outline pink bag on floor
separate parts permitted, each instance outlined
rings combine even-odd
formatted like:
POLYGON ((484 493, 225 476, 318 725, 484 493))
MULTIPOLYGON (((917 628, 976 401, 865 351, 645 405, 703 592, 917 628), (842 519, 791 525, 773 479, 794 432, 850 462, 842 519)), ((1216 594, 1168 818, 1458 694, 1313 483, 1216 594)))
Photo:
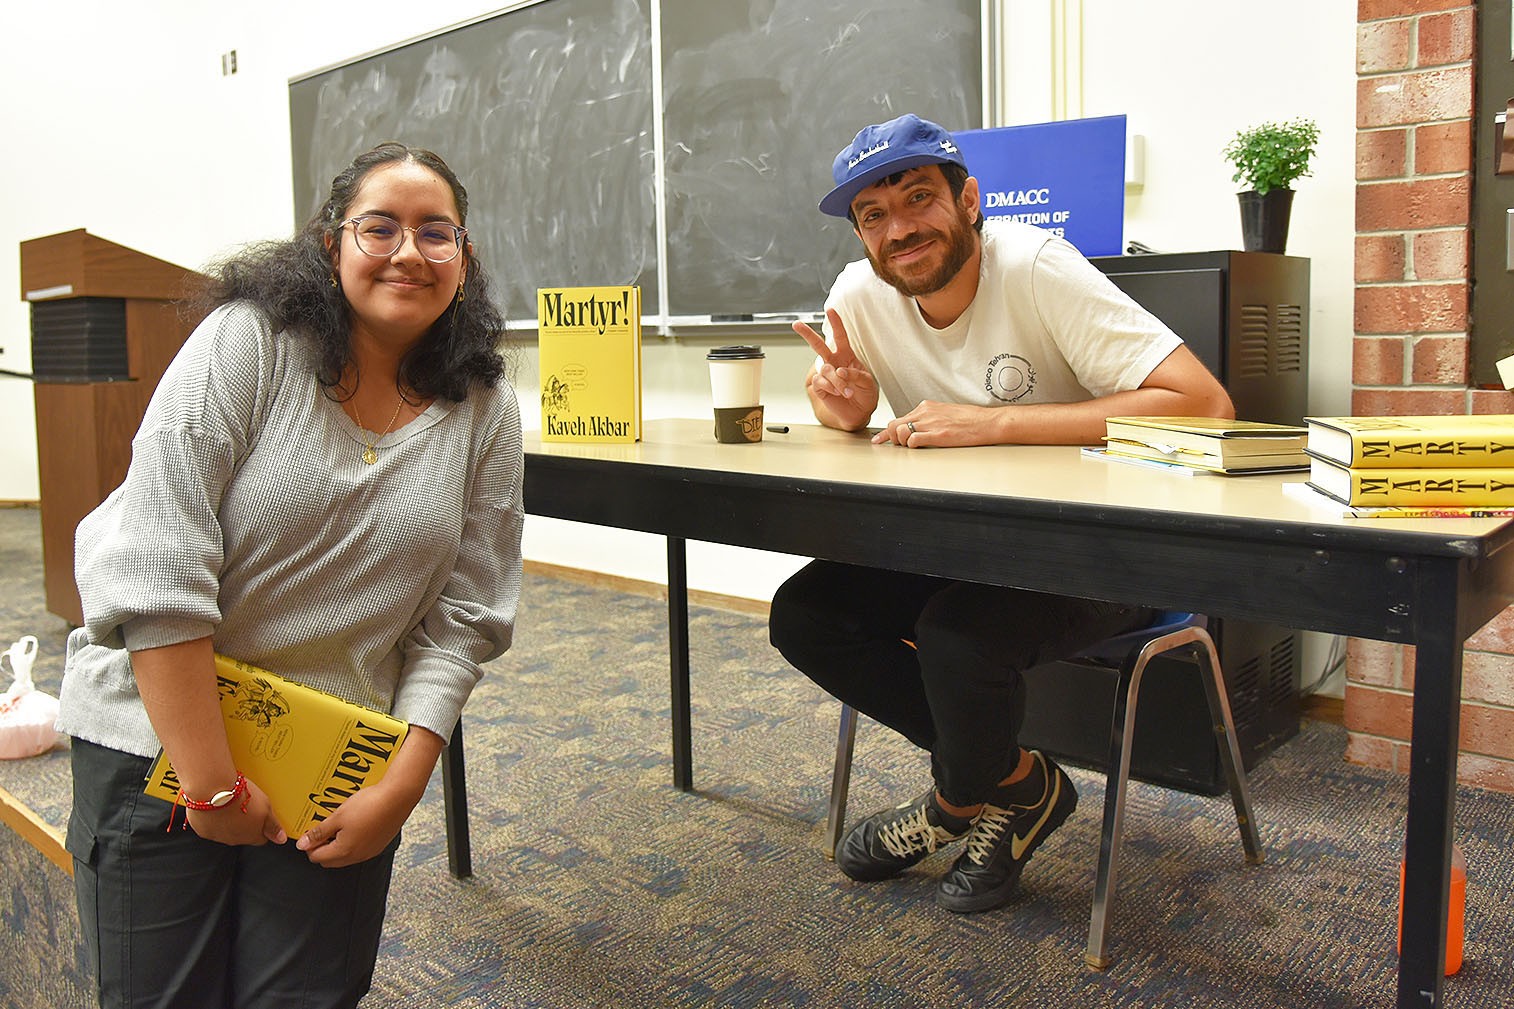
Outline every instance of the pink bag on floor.
POLYGON ((0 655, 0 667, 8 657, 13 671, 13 681, 10 688, 0 695, 0 758, 16 758, 40 755, 63 741, 54 728, 60 704, 56 698, 35 688, 30 674, 37 654, 38 642, 36 637, 28 635, 22 638, 0 655))

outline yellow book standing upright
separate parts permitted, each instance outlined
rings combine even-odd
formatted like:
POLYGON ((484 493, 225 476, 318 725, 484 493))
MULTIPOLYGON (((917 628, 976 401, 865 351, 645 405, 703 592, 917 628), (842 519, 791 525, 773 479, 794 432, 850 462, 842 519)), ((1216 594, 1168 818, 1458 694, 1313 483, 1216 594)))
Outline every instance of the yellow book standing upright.
MULTIPOLYGON (((382 779, 408 731, 409 723, 218 654, 215 663, 221 707, 230 749, 239 770, 268 796, 275 816, 291 838, 297 838, 313 824, 323 820, 353 793, 382 779)), ((178 798, 181 785, 164 753, 160 753, 148 776, 144 793, 173 802, 178 798)))
POLYGON ((641 440, 640 290, 636 286, 544 288, 538 290, 538 310, 543 442, 633 442, 641 440))

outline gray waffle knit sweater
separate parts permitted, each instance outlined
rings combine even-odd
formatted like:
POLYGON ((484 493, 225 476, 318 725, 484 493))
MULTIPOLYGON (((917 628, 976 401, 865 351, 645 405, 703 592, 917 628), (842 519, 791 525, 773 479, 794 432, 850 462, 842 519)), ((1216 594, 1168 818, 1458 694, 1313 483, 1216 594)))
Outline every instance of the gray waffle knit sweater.
POLYGON ((214 311, 192 334, 160 383, 135 438, 128 477, 76 530, 76 568, 86 624, 70 635, 58 729, 125 752, 151 756, 160 748, 137 692, 128 652, 212 635, 216 651, 397 716, 447 738, 485 662, 510 644, 520 584, 522 446, 518 405, 509 383, 475 391, 461 404, 436 400, 421 416, 377 441, 377 463, 364 464, 361 432, 316 381, 314 349, 302 338, 273 332, 261 312, 235 303, 214 311))

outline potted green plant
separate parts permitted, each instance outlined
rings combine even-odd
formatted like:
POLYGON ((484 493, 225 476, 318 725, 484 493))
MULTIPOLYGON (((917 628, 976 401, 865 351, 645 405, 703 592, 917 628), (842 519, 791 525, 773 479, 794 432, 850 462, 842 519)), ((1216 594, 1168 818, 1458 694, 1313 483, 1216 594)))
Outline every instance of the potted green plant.
POLYGON ((1250 186, 1249 190, 1237 193, 1242 221, 1243 245, 1244 250, 1282 253, 1285 249, 1293 192, 1291 185, 1296 179, 1310 174, 1310 162, 1319 139, 1319 128, 1313 120, 1298 119, 1287 123, 1265 123, 1238 132, 1223 151, 1223 155, 1236 169, 1232 180, 1250 186))

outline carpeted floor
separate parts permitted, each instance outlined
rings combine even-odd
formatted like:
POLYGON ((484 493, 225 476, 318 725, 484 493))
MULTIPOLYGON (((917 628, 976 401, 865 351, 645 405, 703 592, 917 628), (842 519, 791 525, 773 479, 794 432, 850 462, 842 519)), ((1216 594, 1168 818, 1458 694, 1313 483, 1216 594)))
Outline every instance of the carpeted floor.
MULTIPOLYGON (((1028 868, 1020 897, 1002 911, 958 917, 932 905, 932 885, 952 856, 940 853, 899 881, 861 886, 845 879, 819 855, 837 707, 770 650, 761 620, 698 606, 691 611, 696 792, 683 794, 670 787, 665 611, 658 600, 528 576, 515 649, 494 664, 465 714, 475 878, 459 882, 447 875, 438 776, 407 829, 396 867, 382 957, 366 1009, 457 1007, 675 1007, 1110 1006, 1365 1007, 1391 1004, 1403 779, 1342 763, 1343 732, 1315 721, 1260 765, 1251 782, 1268 861, 1246 866, 1228 802, 1133 784, 1113 936, 1114 968, 1101 974, 1082 967, 1103 785, 1101 775, 1074 770, 1082 804, 1028 868)), ((23 1008, 88 1005, 68 877, 13 834, 0 841, 0 915, 5 921, 0 1003, 23 1008)), ((1470 864, 1466 964, 1447 984, 1447 1007, 1514 1007, 1514 855, 1509 844, 1514 797, 1464 789, 1458 799, 1458 834, 1470 864)), ((63 622, 43 612, 35 511, 0 510, 0 649, 24 632, 43 639, 37 682, 55 693, 61 670, 63 622)), ((865 722, 859 734, 851 811, 857 815, 916 793, 927 779, 924 759, 881 727, 865 722)), ((68 816, 67 753, 0 763, 0 785, 60 829, 68 816)))

